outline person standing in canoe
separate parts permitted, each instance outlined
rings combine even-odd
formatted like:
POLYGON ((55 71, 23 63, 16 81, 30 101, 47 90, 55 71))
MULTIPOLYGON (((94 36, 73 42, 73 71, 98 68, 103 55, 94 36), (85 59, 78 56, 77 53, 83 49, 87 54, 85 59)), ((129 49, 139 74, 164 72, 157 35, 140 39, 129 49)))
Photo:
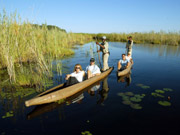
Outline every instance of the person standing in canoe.
POLYGON ((67 74, 65 80, 67 80, 65 84, 65 86, 69 86, 83 81, 83 77, 85 76, 85 73, 82 69, 81 65, 80 64, 76 64, 74 68, 74 72, 70 74, 67 74))
POLYGON ((90 61, 90 66, 89 64, 86 68, 86 71, 88 79, 97 75, 100 75, 101 73, 100 69, 99 68, 95 63, 95 59, 93 58, 91 58, 90 61))
POLYGON ((106 40, 106 36, 103 36, 102 38, 102 42, 100 45, 97 41, 96 44, 100 46, 100 50, 96 51, 98 52, 102 52, 103 66, 102 72, 103 71, 105 71, 109 69, 108 62, 109 54, 110 54, 108 49, 108 45, 109 46, 107 41, 106 40))
POLYGON ((121 71, 125 69, 129 66, 129 60, 126 59, 126 55, 124 54, 122 54, 122 59, 119 60, 118 65, 118 70, 121 71))
POLYGON ((127 56, 129 52, 130 53, 132 57, 132 49, 133 43, 132 36, 130 36, 129 35, 128 40, 126 44, 126 52, 127 56))

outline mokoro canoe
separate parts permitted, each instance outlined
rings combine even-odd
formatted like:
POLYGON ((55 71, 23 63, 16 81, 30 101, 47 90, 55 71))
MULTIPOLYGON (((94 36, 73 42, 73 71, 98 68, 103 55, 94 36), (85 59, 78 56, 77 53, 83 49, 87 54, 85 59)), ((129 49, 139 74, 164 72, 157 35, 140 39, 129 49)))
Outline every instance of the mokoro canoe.
POLYGON ((109 75, 114 68, 115 67, 112 67, 106 71, 102 73, 101 74, 101 75, 93 77, 80 83, 75 84, 71 86, 61 89, 61 87, 64 85, 62 84, 61 84, 44 92, 29 100, 25 101, 26 108, 27 107, 34 105, 37 105, 49 103, 57 101, 63 99, 65 99, 73 95, 89 86, 104 78, 109 75), (59 89, 61 90, 58 90, 59 89))
POLYGON ((27 113, 27 119, 29 120, 33 118, 43 114, 47 112, 49 112, 61 106, 62 106, 68 102, 68 104, 74 103, 75 99, 77 102, 77 98, 78 99, 80 95, 82 95, 84 91, 86 91, 90 89, 96 85, 100 83, 101 79, 100 81, 93 84, 89 86, 81 91, 69 97, 64 100, 62 100, 59 104, 58 102, 54 102, 46 104, 39 105, 34 108, 28 115, 27 113))
POLYGON ((128 68, 121 71, 118 71, 117 74, 119 76, 123 76, 129 73, 133 64, 132 65, 130 61, 130 64, 128 68))

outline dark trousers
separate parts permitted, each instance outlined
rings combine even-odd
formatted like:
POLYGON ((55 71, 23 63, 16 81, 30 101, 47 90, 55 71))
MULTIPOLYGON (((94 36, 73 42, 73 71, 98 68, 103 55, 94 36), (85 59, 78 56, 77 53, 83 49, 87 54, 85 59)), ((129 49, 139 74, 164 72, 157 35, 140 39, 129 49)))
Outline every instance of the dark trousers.
POLYGON ((123 71, 125 68, 126 67, 120 67, 122 68, 118 70, 120 71, 123 71))
POLYGON ((69 77, 69 78, 66 82, 64 86, 66 86, 64 87, 70 86, 74 84, 79 83, 79 81, 74 77, 69 77))

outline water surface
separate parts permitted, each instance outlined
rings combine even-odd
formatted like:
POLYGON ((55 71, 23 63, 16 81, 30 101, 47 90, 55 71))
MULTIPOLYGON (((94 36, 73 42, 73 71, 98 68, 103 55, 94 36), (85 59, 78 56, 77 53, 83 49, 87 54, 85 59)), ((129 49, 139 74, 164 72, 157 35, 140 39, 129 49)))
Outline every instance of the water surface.
MULTIPOLYGON (((154 134, 163 134, 167 133, 171 134, 178 134, 180 115, 180 102, 179 98, 180 94, 180 47, 155 45, 147 45, 135 44, 133 47, 133 56, 134 64, 130 74, 122 78, 117 78, 116 73, 118 60, 121 58, 121 54, 125 52, 125 43, 115 42, 109 42, 109 49, 111 53, 109 59, 109 66, 114 66, 114 69, 112 73, 100 83, 100 87, 98 90, 89 88, 80 93, 74 97, 65 102, 60 104, 56 103, 40 106, 34 106, 26 108, 24 104, 24 101, 29 99, 37 94, 31 95, 25 98, 20 98, 11 102, 6 98, 0 97, 0 133, 9 135, 16 134, 59 134, 66 135, 91 133, 96 135, 103 134, 154 134), (168 106, 163 106, 158 103, 160 101, 167 101, 172 105, 168 106), (8 112, 13 114, 13 116, 2 118, 8 112), (157 96, 153 96, 152 93, 157 93, 164 97, 157 96), (165 93, 159 93, 155 90, 161 90, 165 93), (135 101, 133 97, 138 97, 135 101)), ((96 52, 96 47, 94 43, 89 43, 82 46, 78 46, 75 50, 75 54, 72 58, 68 58, 54 62, 54 63, 63 62, 63 73, 61 77, 61 82, 59 82, 59 77, 55 71, 53 80, 54 86, 64 82, 64 78, 67 73, 72 72, 75 64, 80 63, 84 69, 89 63, 90 58, 92 57, 96 58, 96 62, 99 66, 98 56, 96 52)), ((98 83, 93 88, 98 88, 98 83)))

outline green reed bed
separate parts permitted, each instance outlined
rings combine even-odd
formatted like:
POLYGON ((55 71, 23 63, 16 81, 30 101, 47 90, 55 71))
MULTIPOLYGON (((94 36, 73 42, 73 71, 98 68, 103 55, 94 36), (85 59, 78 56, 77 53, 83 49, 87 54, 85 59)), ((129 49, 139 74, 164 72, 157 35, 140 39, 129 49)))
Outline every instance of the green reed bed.
POLYGON ((127 33, 113 33, 107 34, 101 33, 93 36, 99 37, 97 38, 101 38, 104 35, 106 35, 109 41, 125 42, 127 41, 127 37, 131 35, 133 37, 134 43, 144 43, 167 45, 176 45, 174 46, 180 45, 180 32, 163 32, 165 31, 155 32, 154 31, 150 32, 138 33, 138 32, 126 34, 127 33))
MULTIPOLYGON (((11 16, 6 15, 5 10, 0 16, 0 50, 1 48, 0 55, 0 69, 6 69, 8 76, 1 76, 1 84, 4 83, 9 82, 13 84, 25 85, 26 86, 35 84, 40 83, 43 77, 52 77, 52 67, 53 69, 52 61, 56 59, 60 59, 65 56, 73 55, 75 53, 71 49, 74 44, 82 44, 91 40, 91 35, 77 34, 71 33, 67 33, 63 30, 58 29, 55 27, 49 30, 49 26, 45 24, 40 26, 41 25, 32 25, 29 21, 21 22, 21 19, 14 14, 10 15, 11 16)), ((57 66, 58 72, 62 72, 60 68, 62 66, 57 66)))

